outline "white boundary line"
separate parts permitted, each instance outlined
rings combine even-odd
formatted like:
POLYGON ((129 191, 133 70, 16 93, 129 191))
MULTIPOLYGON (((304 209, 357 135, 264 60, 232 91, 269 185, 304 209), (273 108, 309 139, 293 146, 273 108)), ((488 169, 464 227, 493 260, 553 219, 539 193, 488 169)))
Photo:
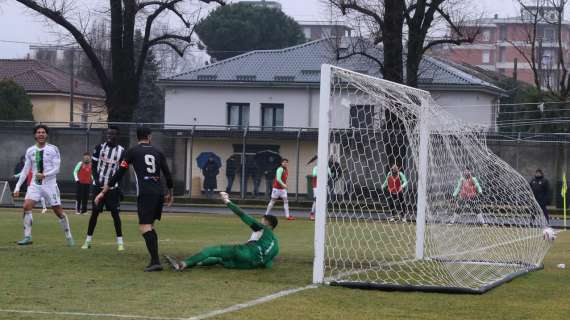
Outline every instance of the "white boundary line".
POLYGON ((185 320, 185 318, 159 317, 146 316, 132 315, 110 314, 104 313, 94 313, 72 312, 44 311, 22 310, 0 309, 0 312, 5 313, 30 314, 56 315, 73 316, 105 317, 114 318, 132 319, 155 320, 185 320))
POLYGON ((186 320, 199 320, 206 319, 228 313, 237 311, 253 306, 260 304, 283 297, 292 294, 309 289, 317 288, 317 285, 309 285, 307 286, 284 290, 253 300, 243 303, 234 305, 227 308, 212 311, 196 316, 185 319, 186 320))
POLYGON ((225 308, 211 311, 195 316, 189 318, 171 317, 148 316, 119 314, 99 313, 77 312, 40 311, 28 310, 4 309, 0 309, 0 313, 32 314, 54 315, 73 316, 103 317, 112 318, 132 319, 155 320, 201 320, 210 318, 224 314, 237 311, 293 294, 304 290, 317 288, 317 285, 309 285, 307 286, 284 290, 259 298, 243 303, 238 304, 225 308))

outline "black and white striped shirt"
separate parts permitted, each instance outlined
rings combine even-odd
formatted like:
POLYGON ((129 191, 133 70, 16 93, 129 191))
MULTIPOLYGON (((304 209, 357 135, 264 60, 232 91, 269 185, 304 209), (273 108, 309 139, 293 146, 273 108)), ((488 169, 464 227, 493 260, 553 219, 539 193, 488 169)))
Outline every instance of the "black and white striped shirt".
MULTIPOLYGON (((98 145, 93 153, 92 160, 93 184, 101 187, 108 183, 109 179, 117 172, 119 166, 125 155, 125 150, 121 145, 112 146, 108 145, 105 141, 105 143, 98 145)), ((113 186, 108 187, 114 188, 118 187, 118 182, 113 186)))

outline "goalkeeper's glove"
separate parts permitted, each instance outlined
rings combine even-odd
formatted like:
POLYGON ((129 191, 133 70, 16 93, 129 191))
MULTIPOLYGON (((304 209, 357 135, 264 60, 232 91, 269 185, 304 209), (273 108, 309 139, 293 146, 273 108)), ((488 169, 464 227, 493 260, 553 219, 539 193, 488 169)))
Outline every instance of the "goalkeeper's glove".
POLYGON ((220 196, 222 200, 224 203, 225 204, 229 203, 230 201, 228 193, 224 192, 220 192, 220 196))

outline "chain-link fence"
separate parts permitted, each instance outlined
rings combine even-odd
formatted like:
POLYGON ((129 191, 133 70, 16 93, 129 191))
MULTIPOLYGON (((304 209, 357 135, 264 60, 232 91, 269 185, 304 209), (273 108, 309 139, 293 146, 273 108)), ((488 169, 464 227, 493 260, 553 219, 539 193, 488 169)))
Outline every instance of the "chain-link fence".
MULTIPOLYGON (((304 128, 274 128, 222 126, 193 126, 154 124, 144 124, 152 128, 152 143, 164 152, 173 176, 176 195, 197 198, 207 197, 203 181, 208 180, 207 187, 217 191, 226 190, 243 199, 248 198, 263 199, 269 197, 276 167, 282 158, 287 158, 289 162, 288 190, 290 199, 296 201, 312 201, 312 195, 308 176, 316 162, 307 164, 317 153, 317 130, 304 128), (219 158, 219 169, 214 171, 213 178, 205 179, 204 172, 197 161, 210 157, 219 158)), ((62 161, 58 181, 62 193, 75 193, 73 170, 85 151, 93 151, 95 146, 104 141, 107 123, 93 123, 87 126, 69 127, 69 123, 43 123, 49 126, 49 143, 56 145, 60 150, 62 161)), ((14 181, 15 168, 28 147, 34 144, 33 129, 35 122, 0 122, 0 148, 5 151, 0 166, 0 179, 14 181)), ((113 123, 120 128, 119 143, 127 148, 136 145, 136 128, 141 124, 129 123, 113 123)), ((132 194, 136 191, 133 184, 129 181, 131 177, 127 177, 121 186, 126 194, 132 194)))
MULTIPOLYGON (((274 128, 223 126, 146 124, 153 129, 153 143, 165 153, 175 182, 175 195, 194 199, 207 197, 204 191, 204 171, 199 167, 197 159, 205 153, 211 153, 220 159, 220 165, 209 186, 216 191, 226 190, 243 199, 247 198, 268 199, 274 177, 275 157, 287 158, 289 162, 288 188, 290 199, 297 201, 312 201, 309 175, 317 162, 307 163, 317 154, 317 128, 274 128)), ((568 167, 568 148, 570 141, 570 134, 488 133, 487 144, 497 155, 530 180, 536 169, 540 168, 551 182, 553 203, 559 206, 561 202, 560 195, 561 177, 568 167)), ((68 123, 45 123, 50 127, 49 142, 59 147, 62 157, 62 163, 58 181, 63 193, 75 193, 73 169, 85 151, 92 151, 96 144, 103 142, 108 123, 95 123, 79 127, 70 127, 68 123)), ((4 153, 0 162, 0 180, 13 180, 14 170, 25 150, 34 143, 32 131, 35 122, 0 122, 0 149, 4 153)), ((136 145, 136 128, 141 124, 129 123, 115 123, 120 129, 120 143, 126 147, 136 145)), ((126 194, 133 194, 136 188, 127 176, 122 186, 126 194)))

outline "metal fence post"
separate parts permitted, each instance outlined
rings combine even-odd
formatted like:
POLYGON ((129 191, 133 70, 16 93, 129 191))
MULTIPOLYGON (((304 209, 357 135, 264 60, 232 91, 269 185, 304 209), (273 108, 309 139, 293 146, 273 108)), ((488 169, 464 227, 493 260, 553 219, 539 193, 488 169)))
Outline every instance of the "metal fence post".
POLYGON ((89 123, 86 130, 86 146, 85 150, 88 151, 90 150, 90 132, 92 125, 92 123, 89 123))
POLYGON ((192 197, 192 190, 193 170, 193 164, 192 166, 193 160, 193 151, 194 137, 195 125, 191 128, 190 137, 190 142, 188 160, 186 164, 188 168, 188 180, 189 178, 188 186, 188 190, 189 194, 188 196, 190 200, 192 197))
POLYGON ((296 192, 295 201, 298 202, 299 200, 299 184, 300 164, 300 140, 301 134, 303 129, 299 129, 298 132, 296 142, 296 192))
POLYGON ((244 133, 242 139, 242 154, 241 159, 242 163, 241 178, 241 186, 240 190, 241 200, 245 199, 247 182, 245 178, 246 176, 246 171, 245 173, 246 167, 246 138, 249 126, 245 126, 244 133))

